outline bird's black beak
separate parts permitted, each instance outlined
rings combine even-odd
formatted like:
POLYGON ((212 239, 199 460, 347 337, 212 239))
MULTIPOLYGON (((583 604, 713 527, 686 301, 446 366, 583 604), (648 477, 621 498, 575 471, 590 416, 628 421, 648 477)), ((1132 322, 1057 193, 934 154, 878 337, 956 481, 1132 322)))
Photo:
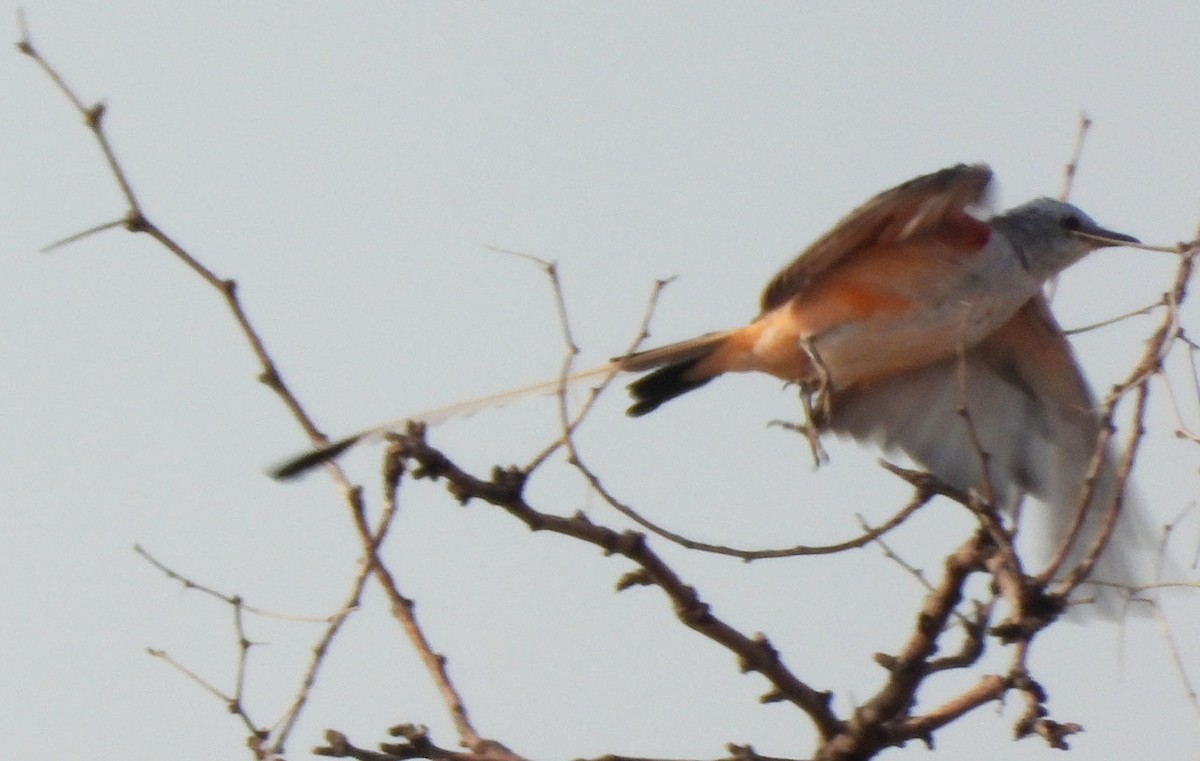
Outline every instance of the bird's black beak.
POLYGON ((1141 241, 1135 237, 1096 226, 1086 226, 1074 231, 1075 235, 1093 243, 1095 248, 1119 246, 1126 244, 1137 244, 1141 241))

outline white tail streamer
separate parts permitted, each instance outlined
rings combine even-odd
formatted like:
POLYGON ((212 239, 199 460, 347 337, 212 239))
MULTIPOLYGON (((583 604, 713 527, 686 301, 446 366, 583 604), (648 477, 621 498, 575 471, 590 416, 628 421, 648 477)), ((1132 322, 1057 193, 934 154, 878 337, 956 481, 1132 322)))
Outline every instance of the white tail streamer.
POLYGON ((550 395, 583 382, 616 374, 622 370, 619 362, 610 362, 597 367, 571 374, 566 377, 501 392, 449 405, 391 421, 359 432, 301 454, 271 469, 271 477, 283 480, 296 478, 320 464, 332 460, 359 443, 380 439, 390 433, 402 433, 413 423, 436 426, 453 419, 468 417, 485 410, 504 406, 529 397, 550 395))

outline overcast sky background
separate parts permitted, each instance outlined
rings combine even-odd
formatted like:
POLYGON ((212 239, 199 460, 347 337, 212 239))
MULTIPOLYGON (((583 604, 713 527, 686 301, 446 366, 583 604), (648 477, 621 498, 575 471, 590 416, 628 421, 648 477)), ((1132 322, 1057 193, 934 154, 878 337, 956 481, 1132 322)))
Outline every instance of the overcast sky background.
MULTIPOLYGON (((331 436, 408 413, 556 376, 565 352, 545 276, 527 262, 487 251, 492 244, 558 261, 583 367, 621 352, 633 336, 654 279, 677 275, 654 315, 652 343, 743 323, 773 272, 858 202, 899 181, 961 161, 988 161, 998 173, 1000 208, 1059 192, 1082 109, 1095 119, 1072 199, 1104 225, 1162 244, 1193 237, 1200 211, 1198 3, 912 4, 100 2, 23 2, 36 43, 87 101, 105 100, 110 136, 149 215, 221 276, 237 278, 246 308, 294 391, 331 436)), ((281 404, 255 380, 257 366, 217 296, 153 243, 116 230, 44 256, 40 247, 125 211, 101 157, 76 115, 31 62, 12 49, 0 59, 4 195, 0 208, 0 458, 0 651, 0 737, 11 758, 243 758, 244 729, 211 697, 143 650, 156 646, 228 689, 236 653, 228 609, 166 580, 130 551, 136 541, 180 572, 263 607, 301 615, 329 615, 345 596, 360 553, 344 508, 322 473, 288 486, 269 481, 262 469, 307 444, 281 404)), ((757 704, 766 682, 738 674, 731 655, 676 624, 657 590, 611 591, 628 564, 554 536, 531 535, 497 509, 454 506, 437 486, 408 485, 388 557, 463 693, 479 730, 534 758, 590 757, 607 752, 685 758, 719 757, 727 742, 751 743, 762 753, 803 757, 812 746, 809 723, 790 707, 757 704)), ((831 442, 832 464, 814 473, 803 441, 764 424, 796 415, 794 398, 769 378, 727 378, 642 420, 625 419, 619 388, 604 400, 578 438, 582 454, 611 489, 653 519, 694 538, 758 547, 835 541, 858 533, 856 514, 882 522, 909 494, 876 466, 877 452, 831 442)), ((842 556, 745 564, 661 549, 733 626, 768 633, 795 672, 846 707, 870 695, 883 677, 870 654, 896 651, 922 595, 918 585, 872 547, 842 556)), ((1031 661, 1056 719, 1083 723, 1076 758, 1200 758, 1200 727, 1153 620, 1127 626, 1059 626, 1039 639, 1031 661)), ((446 714, 375 592, 336 645, 289 754, 300 759, 330 726, 371 747, 394 722, 425 722, 443 745, 455 742, 446 714)), ((1054 306, 1065 326, 1085 325, 1152 302, 1170 284, 1171 257, 1122 249, 1098 253, 1062 278, 1054 306)), ((431 441, 475 471, 529 460, 556 432, 555 405, 542 399, 444 426, 431 441)), ((1196 445, 1178 439, 1160 384, 1136 483, 1156 522, 1171 520, 1199 495, 1196 445)), ((248 706, 259 723, 273 723, 291 694, 319 627, 252 619, 248 706)), ((988 708, 939 734, 936 752, 912 746, 888 757, 1061 759, 1037 740, 1009 740, 1014 711, 988 708)), ((1097 390, 1121 377, 1155 323, 1146 317, 1078 337, 1076 349, 1097 390)), ((963 511, 939 504, 893 538, 907 559, 931 571, 971 530, 963 511)), ((623 526, 560 462, 530 483, 535 506, 623 526)), ((1166 608, 1194 684, 1200 677, 1200 599, 1176 594, 1166 608)), ((379 448, 349 458, 351 475, 374 490, 379 448)), ((1195 515, 1179 529, 1181 563, 1198 541, 1195 515)), ((928 698, 931 705, 974 678, 948 676, 928 698)), ((1195 426, 1183 361, 1169 364, 1195 426)), ((14 4, 0 26, 17 41, 14 4)), ((1009 654, 997 650, 985 670, 1003 670, 1009 654)))

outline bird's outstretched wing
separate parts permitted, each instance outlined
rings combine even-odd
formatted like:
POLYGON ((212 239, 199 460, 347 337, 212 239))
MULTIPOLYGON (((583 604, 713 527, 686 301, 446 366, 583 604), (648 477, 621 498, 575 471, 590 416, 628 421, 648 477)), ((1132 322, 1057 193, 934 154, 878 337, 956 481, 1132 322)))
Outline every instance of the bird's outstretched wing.
POLYGON ((886 248, 891 244, 930 235, 962 241, 964 249, 978 248, 987 242, 988 227, 967 214, 967 209, 985 202, 992 175, 990 168, 982 164, 970 165, 960 164, 915 178, 877 195, 850 213, 799 255, 770 281, 761 296, 761 312, 768 312, 803 292, 823 273, 855 253, 871 249, 886 248))
MULTIPOLYGON (((1070 530, 1097 445, 1101 425, 1089 389, 1075 361, 1069 343, 1050 312, 1044 296, 1039 295, 1027 302, 1002 328, 962 356, 831 394, 828 429, 908 455, 913 461, 956 488, 983 490, 984 468, 980 450, 988 453, 986 472, 996 506, 1008 507, 1026 493, 1041 502, 1024 510, 1024 557, 1031 572, 1038 572, 1070 530), (964 405, 979 440, 976 444, 960 411, 964 405)), ((1126 504, 1106 552, 1091 574, 1094 579, 1126 584, 1145 583, 1152 578, 1151 570, 1131 566, 1149 555, 1150 539, 1133 513, 1137 506, 1126 504)), ((1092 542, 1114 497, 1113 463, 1106 457, 1083 525, 1073 539, 1066 567, 1079 560, 1092 542)), ((1100 614, 1118 615, 1120 596, 1100 594, 1100 614)))

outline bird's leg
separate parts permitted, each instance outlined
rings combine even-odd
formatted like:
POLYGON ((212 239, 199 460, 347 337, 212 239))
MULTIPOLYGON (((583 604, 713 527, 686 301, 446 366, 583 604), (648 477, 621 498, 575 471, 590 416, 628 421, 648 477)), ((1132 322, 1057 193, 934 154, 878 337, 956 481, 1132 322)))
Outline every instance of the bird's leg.
POLYGON ((828 423, 831 413, 831 399, 830 392, 831 386, 829 370, 823 361, 813 342, 810 338, 802 338, 799 344, 809 358, 815 373, 815 378, 800 380, 808 420, 820 427, 828 423))
POLYGON ((804 423, 800 430, 808 440, 814 461, 814 468, 830 459, 819 440, 820 431, 828 424, 831 411, 829 373, 827 368, 821 359, 811 339, 801 339, 800 346, 808 356, 815 371, 816 378, 799 381, 801 403, 804 411, 804 423))

